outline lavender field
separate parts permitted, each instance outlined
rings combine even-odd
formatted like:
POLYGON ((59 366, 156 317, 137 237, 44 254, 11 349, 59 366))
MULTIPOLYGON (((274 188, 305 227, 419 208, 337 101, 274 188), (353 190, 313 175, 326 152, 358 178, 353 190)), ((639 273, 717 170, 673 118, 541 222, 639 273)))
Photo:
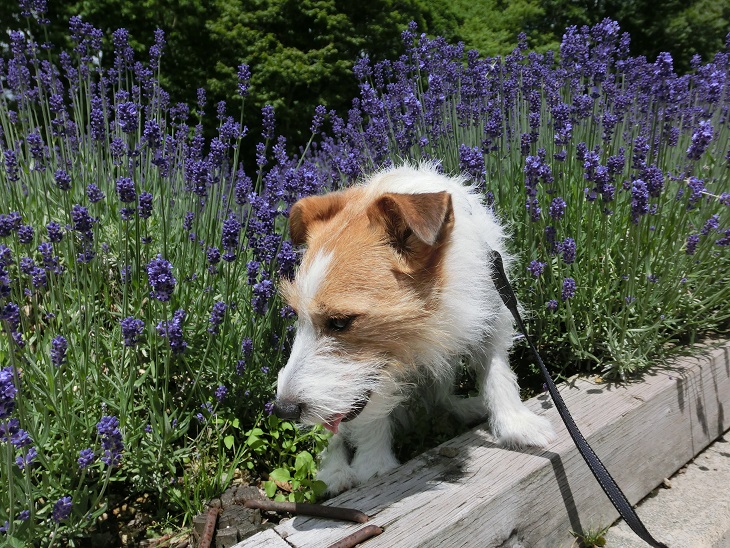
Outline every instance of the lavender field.
MULTIPOLYGON (((236 477, 255 481, 271 470, 290 478, 293 500, 313 499, 323 487, 313 480, 315 456, 327 439, 319 430, 300 432, 269 414, 277 370, 286 360, 294 316, 276 295, 277 280, 293 273, 299 256, 287 238, 287 211, 298 198, 351 184, 377 168, 405 161, 435 161, 445 173, 467 172, 509 228, 519 265, 511 275, 556 376, 592 371, 622 381, 704 335, 727 335, 729 323, 730 205, 730 45, 711 60, 696 59, 691 74, 677 75, 667 54, 653 62, 628 56, 628 37, 610 20, 590 28, 567 28, 559 53, 536 54, 524 42, 505 58, 489 58, 407 28, 401 58, 372 64, 365 56, 355 65, 361 91, 347 114, 316 109, 309 143, 289 143, 277 133, 274 110, 246 111, 250 71, 239 66, 239 94, 227 103, 208 104, 202 88, 193 107, 173 103, 158 81, 164 66, 165 33, 159 31, 146 59, 136 59, 124 28, 108 36, 76 17, 68 23, 74 51, 57 51, 29 30, 12 32, 0 64, 0 526, 10 545, 82 543, 104 513, 128 498, 147 494, 156 509, 149 534, 183 526, 236 477), (249 135, 245 119, 262 116, 263 134, 249 135), (114 59, 100 63, 99 50, 106 39, 113 44, 114 59), (205 120, 216 120, 216 136, 207 139, 202 128, 205 120)), ((29 19, 43 19, 37 8, 28 12, 29 19)), ((266 481, 267 493, 276 494, 276 484, 266 481)))

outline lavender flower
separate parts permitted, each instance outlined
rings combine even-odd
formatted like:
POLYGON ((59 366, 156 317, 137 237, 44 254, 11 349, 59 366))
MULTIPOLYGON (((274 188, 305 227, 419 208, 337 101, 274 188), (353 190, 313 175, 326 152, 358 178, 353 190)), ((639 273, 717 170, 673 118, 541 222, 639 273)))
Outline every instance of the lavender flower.
POLYGON ((565 301, 575 296, 576 288, 577 288, 575 280, 569 277, 563 280, 561 297, 563 301, 565 301))
POLYGON ((59 499, 54 505, 52 513, 52 519, 58 523, 65 520, 69 518, 73 504, 72 503, 72 499, 70 496, 66 496, 59 499))
POLYGON ((262 121, 263 129, 262 136, 264 139, 271 140, 275 138, 275 117, 274 110, 273 106, 269 105, 265 105, 262 109, 262 121))
MULTIPOLYGON (((7 265, 3 263, 0 263, 0 298, 5 298, 9 296, 11 292, 11 285, 12 281, 6 268, 7 265)), ((0 315, 0 321, 4 318, 0 315)), ((0 312, 4 309, 0 308, 0 312)))
POLYGON ((121 130, 125 133, 132 133, 137 130, 138 122, 137 120, 138 116, 138 110, 137 105, 133 102, 125 102, 117 105, 117 120, 121 130))
POLYGON ((0 419, 5 419, 12 413, 15 407, 15 397, 18 391, 14 383, 14 376, 12 367, 6 367, 0 370, 0 419))
POLYGON ((131 316, 121 319, 121 329, 124 340, 124 345, 127 347, 132 347, 137 345, 138 343, 139 336, 143 334, 144 330, 144 322, 131 316))
POLYGON ((156 328, 158 333, 161 337, 166 337, 172 350, 173 354, 182 354, 187 347, 187 343, 184 339, 183 328, 183 323, 187 314, 182 308, 175 312, 171 321, 163 321, 159 323, 156 328))
POLYGON ((64 170, 60 169, 56 171, 54 176, 56 185, 58 188, 64 191, 67 191, 71 189, 71 177, 64 170))
POLYGON ((95 461, 96 457, 94 450, 90 448, 86 448, 79 452, 79 457, 77 460, 78 465, 80 470, 83 470, 89 467, 95 461))
POLYGON ((692 160, 698 160, 706 150, 714 135, 713 127, 709 121, 701 121, 697 130, 692 136, 690 147, 686 151, 688 158, 692 160))
POLYGON ((730 229, 726 229, 726 230, 719 232, 722 236, 715 241, 715 245, 721 246, 722 247, 726 247, 730 246, 730 229))
POLYGON ((228 390, 226 386, 225 385, 221 385, 216 389, 215 394, 216 400, 220 403, 224 400, 228 392, 228 390))
POLYGON ((16 465, 18 466, 20 470, 24 470, 29 465, 33 464, 38 454, 36 447, 30 447, 24 454, 18 455, 15 460, 16 465))
POLYGON ((238 94, 243 97, 248 96, 249 92, 249 84, 251 76, 251 72, 249 66, 245 64, 238 65, 238 94))
POLYGON ((11 250, 5 244, 0 244, 0 266, 6 267, 14 263, 11 250))
POLYGON ((459 145, 459 156, 460 168, 477 182, 485 180, 486 169, 483 154, 478 147, 469 147, 463 144, 459 145))
POLYGON ((323 105, 319 105, 315 108, 315 112, 310 129, 310 131, 313 135, 319 132, 324 121, 327 112, 325 107, 323 105))
POLYGON ((57 367, 59 367, 65 362, 68 343, 65 337, 59 335, 54 337, 51 344, 51 350, 50 352, 52 364, 57 367))
POLYGON ((158 254, 157 258, 152 260, 147 266, 147 271, 149 283, 152 288, 150 296, 160 301, 165 302, 169 301, 177 281, 172 274, 172 264, 168 261, 164 259, 158 254))
POLYGON ((236 219, 231 216, 226 219, 223 224, 222 235, 222 247, 226 250, 226 254, 222 257, 225 261, 231 262, 236 259, 236 251, 239 245, 239 237, 241 228, 241 224, 236 219))
POLYGON ((541 262, 536 260, 532 260, 526 269, 536 278, 541 276, 547 263, 541 262))
POLYGON ((558 301, 553 299, 551 299, 546 303, 546 307, 549 311, 553 312, 557 310, 558 306, 558 301))
POLYGON ((571 264, 575 261, 576 255, 576 241, 572 238, 567 238, 559 244, 559 249, 562 254, 563 261, 567 264, 571 264))
POLYGON ((100 459, 109 466, 117 466, 121 460, 121 454, 124 448, 121 432, 119 430, 119 420, 113 416, 103 416, 97 425, 97 431, 100 437, 104 454, 100 459))
POLYGON ((0 237, 8 236, 19 229, 21 225, 22 220, 22 216, 17 212, 12 212, 8 214, 0 214, 0 237))
POLYGON ((93 224, 97 222, 97 220, 89 215, 88 209, 76 203, 72 208, 71 216, 72 216, 74 230, 84 237, 84 239, 93 240, 92 228, 93 224))
POLYGON ((251 338, 243 338, 241 345, 241 351, 246 358, 250 358, 253 354, 254 348, 253 342, 251 338))
POLYGON ((561 197, 557 197, 553 199, 549 208, 549 215, 555 220, 560 220, 563 216, 566 210, 567 205, 565 201, 561 197))
POLYGON ((220 262, 221 256, 220 250, 216 247, 208 247, 206 254, 207 260, 211 266, 214 266, 220 262))
POLYGON ((5 160, 4 161, 7 179, 11 182, 17 182, 19 179, 18 170, 17 159, 15 151, 11 150, 5 150, 3 154, 4 154, 5 160))
POLYGON ((632 182, 632 199, 631 206, 632 222, 636 224, 642 216, 649 212, 649 192, 646 184, 642 179, 638 179, 632 182))
POLYGON ((275 291, 273 283, 269 280, 263 280, 253 286, 252 306, 255 312, 261 315, 265 314, 268 308, 268 303, 270 298, 273 297, 275 291))
POLYGON ((150 48, 149 53, 150 59, 150 63, 153 67, 158 65, 163 53, 164 47, 166 44, 164 31, 158 27, 154 33, 155 38, 155 42, 150 48))
POLYGON ((143 192, 139 195, 138 204, 138 213, 140 218, 145 219, 150 217, 152 213, 153 203, 153 195, 148 192, 143 192))
POLYGON ((699 234, 707 235, 711 232, 718 230, 720 225, 719 216, 716 214, 710 217, 705 223, 699 234))
POLYGON ((6 321, 9 326, 11 331, 14 331, 18 329, 20 322, 20 310, 17 304, 13 303, 7 303, 0 311, 0 320, 6 321))
POLYGON ((21 244, 29 244, 33 242, 34 236, 34 230, 32 226, 28 225, 23 225, 19 227, 17 232, 18 240, 21 244))
POLYGON ((130 178, 122 177, 117 180, 116 185, 116 190, 119 198, 121 202, 126 203, 130 203, 136 201, 137 195, 134 181, 130 178))
POLYGON ((688 208, 690 209, 694 207, 701 199, 703 195, 706 191, 704 180, 694 177, 690 177, 687 182, 688 186, 690 190, 690 195, 688 201, 688 208))
POLYGON ((208 331, 212 334, 219 334, 219 327, 222 323, 224 319, 225 312, 228 307, 226 303, 221 301, 218 301, 214 303, 209 320, 209 324, 208 331))
POLYGON ((700 236, 697 234, 693 234, 688 236, 686 241, 685 250, 687 255, 693 255, 696 251, 697 246, 700 240, 700 236))
POLYGON ((100 201, 105 198, 105 194, 101 191, 97 185, 90 183, 86 189, 86 194, 88 199, 91 203, 95 203, 100 201))

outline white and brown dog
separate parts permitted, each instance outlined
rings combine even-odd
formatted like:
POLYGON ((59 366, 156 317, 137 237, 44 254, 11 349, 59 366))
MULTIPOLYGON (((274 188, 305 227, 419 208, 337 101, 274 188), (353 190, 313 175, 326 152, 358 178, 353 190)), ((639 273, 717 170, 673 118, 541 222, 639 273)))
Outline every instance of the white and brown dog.
POLYGON ((283 283, 283 295, 298 315, 297 331, 288 363, 279 374, 275 411, 279 416, 306 424, 321 424, 334 433, 317 474, 333 495, 393 469, 398 464, 392 450, 393 411, 407 400, 414 386, 427 386, 424 392, 469 423, 487 417, 493 434, 506 446, 546 446, 555 435, 548 420, 529 411, 520 400, 518 384, 507 360, 513 337, 512 317, 500 298, 490 277, 488 252, 497 249, 509 266, 509 257, 504 248, 505 232, 464 178, 441 176, 432 165, 383 170, 358 187, 298 201, 291 209, 290 230, 293 243, 307 247, 294 281, 283 283), (454 384, 465 358, 478 377, 479 396, 465 399, 453 395, 454 384))

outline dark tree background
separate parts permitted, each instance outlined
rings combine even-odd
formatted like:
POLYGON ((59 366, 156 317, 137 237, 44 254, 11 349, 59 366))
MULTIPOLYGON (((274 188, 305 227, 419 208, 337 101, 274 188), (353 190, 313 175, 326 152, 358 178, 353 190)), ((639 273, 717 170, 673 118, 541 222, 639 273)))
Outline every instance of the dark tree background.
MULTIPOLYGON (((401 33, 412 19, 423 32, 465 42, 466 47, 479 50, 482 55, 504 55, 516 46, 518 32, 527 32, 530 46, 539 50, 558 49, 566 25, 594 24, 607 16, 616 20, 632 37, 632 53, 654 60, 659 52, 670 51, 675 61, 675 71, 689 71, 692 56, 698 54, 706 60, 723 48, 730 25, 730 0, 453 0, 226 0, 78 0, 74 1, 48 0, 50 25, 44 31, 35 25, 29 26, 40 41, 46 31, 51 41, 60 46, 69 46, 68 18, 75 14, 102 30, 107 38, 120 26, 129 30, 140 59, 144 59, 156 28, 165 30, 167 43, 162 68, 163 81, 174 101, 195 102, 197 87, 208 89, 209 109, 219 100, 236 100, 237 65, 247 62, 252 70, 251 95, 247 100, 246 122, 254 134, 257 130, 258 110, 265 104, 275 105, 278 130, 298 145, 306 142, 313 110, 319 103, 344 113, 357 93, 357 84, 351 70, 355 61, 366 53, 373 61, 401 56, 401 33)), ((19 11, 16 0, 0 0, 0 28, 27 28, 25 19, 12 15, 19 11)), ((107 40, 102 62, 111 62, 111 43, 107 40)))

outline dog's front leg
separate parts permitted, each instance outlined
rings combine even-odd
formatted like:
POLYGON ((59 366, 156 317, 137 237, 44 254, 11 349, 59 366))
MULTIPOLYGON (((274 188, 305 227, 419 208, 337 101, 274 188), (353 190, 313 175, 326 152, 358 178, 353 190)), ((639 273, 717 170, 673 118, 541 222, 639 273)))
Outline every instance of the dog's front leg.
POLYGON ((386 474, 400 464, 393 453, 392 446, 392 426, 390 414, 376 418, 365 419, 348 424, 349 438, 355 448, 355 452, 351 466, 357 478, 358 484, 363 483, 375 476, 386 474))
POLYGON ((546 417, 537 415, 528 409, 521 400, 516 377, 509 365, 508 350, 511 343, 512 321, 509 312, 505 309, 499 319, 494 335, 487 340, 484 348, 477 354, 482 370, 481 390, 489 415, 489 420, 492 432, 504 446, 511 447, 537 446, 546 447, 557 437, 550 422, 546 417))

